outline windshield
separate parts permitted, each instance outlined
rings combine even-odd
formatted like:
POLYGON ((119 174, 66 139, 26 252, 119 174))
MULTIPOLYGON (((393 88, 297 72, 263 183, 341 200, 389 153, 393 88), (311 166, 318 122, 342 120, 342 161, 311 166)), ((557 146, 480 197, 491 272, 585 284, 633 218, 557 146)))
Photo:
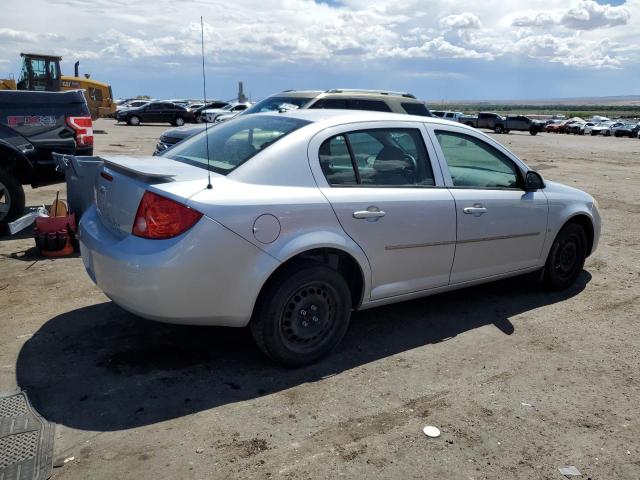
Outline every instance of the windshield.
POLYGON ((307 104, 311 100, 316 97, 310 97, 308 98, 298 97, 276 96, 274 97, 269 97, 257 103, 243 112, 241 115, 265 112, 275 112, 279 111, 281 107, 292 105, 301 108, 307 104))
POLYGON ((270 116, 250 116, 219 124, 215 127, 202 132, 176 145, 163 156, 206 169, 209 167, 211 171, 225 175, 233 170, 252 157, 288 134, 310 123, 309 121, 294 118, 270 116), (209 161, 207 161, 207 135, 208 138, 209 161))

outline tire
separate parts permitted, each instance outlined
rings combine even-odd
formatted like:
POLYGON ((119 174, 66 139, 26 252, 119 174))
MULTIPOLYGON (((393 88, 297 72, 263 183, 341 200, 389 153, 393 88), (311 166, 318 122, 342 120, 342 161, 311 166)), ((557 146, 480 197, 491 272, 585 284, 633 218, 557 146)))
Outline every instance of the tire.
POLYGON ((3 233, 7 228, 8 223, 18 218, 23 214, 25 207, 25 193, 21 184, 15 176, 10 172, 4 169, 0 168, 0 233, 3 233))
POLYGON ((604 136, 608 136, 607 137, 611 135, 611 132, 608 130, 607 129, 604 133, 604 136))
POLYGON ((504 127, 501 125, 496 125, 494 128, 495 133, 498 134, 502 134, 504 131, 504 127))
POLYGON ((181 127, 185 125, 185 121, 183 117, 176 117, 173 123, 174 126, 181 127))
POLYGON ((531 136, 536 136, 538 134, 538 130, 533 129, 532 128, 529 132, 531 136))
POLYGON ((131 126, 139 126, 141 122, 139 117, 134 115, 132 116, 127 118, 127 124, 131 126))
POLYGON ((288 366, 300 366, 312 363, 327 355, 342 339, 348 328, 351 310, 351 297, 349 288, 343 277, 336 271, 322 264, 316 263, 295 264, 277 274, 264 288, 256 305, 250 327, 254 340, 263 353, 275 361, 288 366))
POLYGON ((575 281, 582 271, 586 257, 587 251, 587 237, 583 227, 575 223, 570 223, 562 228, 551 247, 544 269, 544 273, 542 282, 545 287, 552 290, 563 290, 573 285, 575 281))
POLYGON ((598 134, 597 131, 593 131, 589 134, 591 134, 591 136, 596 136, 598 134))

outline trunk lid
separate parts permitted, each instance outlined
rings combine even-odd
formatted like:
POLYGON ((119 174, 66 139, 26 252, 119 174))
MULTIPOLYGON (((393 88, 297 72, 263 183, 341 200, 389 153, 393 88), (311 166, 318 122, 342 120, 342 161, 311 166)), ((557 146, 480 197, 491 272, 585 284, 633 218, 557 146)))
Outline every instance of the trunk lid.
POLYGON ((161 157, 102 156, 104 163, 98 171, 95 181, 95 198, 98 215, 105 226, 113 233, 120 237, 131 234, 137 210, 144 192, 148 190, 185 204, 192 195, 206 188, 207 180, 207 170, 161 157))

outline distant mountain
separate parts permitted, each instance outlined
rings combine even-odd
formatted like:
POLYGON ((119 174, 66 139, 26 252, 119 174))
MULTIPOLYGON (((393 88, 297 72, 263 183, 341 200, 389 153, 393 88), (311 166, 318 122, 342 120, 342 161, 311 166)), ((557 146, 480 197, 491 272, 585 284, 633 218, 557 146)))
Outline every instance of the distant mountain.
MULTIPOLYGON (((523 99, 501 100, 450 100, 443 102, 448 105, 480 105, 484 104, 491 105, 528 105, 532 106, 549 105, 583 105, 606 106, 640 106, 640 95, 628 95, 626 96, 579 97, 573 98, 539 99, 523 99)), ((443 103, 441 99, 432 101, 427 101, 427 104, 436 105, 443 103)))

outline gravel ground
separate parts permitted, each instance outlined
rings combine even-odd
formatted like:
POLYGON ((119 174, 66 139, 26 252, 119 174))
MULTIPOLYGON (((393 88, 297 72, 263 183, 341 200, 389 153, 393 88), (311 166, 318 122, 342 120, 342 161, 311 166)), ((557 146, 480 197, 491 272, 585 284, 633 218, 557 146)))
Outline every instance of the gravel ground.
MULTIPOLYGON (((557 468, 574 464, 587 479, 640 479, 640 339, 640 140, 514 133, 497 137, 546 177, 585 189, 598 198, 604 223, 599 250, 589 258, 576 287, 558 294, 541 291, 529 276, 354 314, 352 326, 337 352, 320 364, 294 371, 277 368, 259 354, 245 330, 161 325, 134 317, 111 303, 89 280, 78 257, 50 260, 35 258, 29 234, 0 238, 0 391, 26 389, 37 411, 57 425, 55 457, 76 457, 54 473, 58 479, 293 478, 358 478, 545 479, 562 478, 557 468), (421 433, 424 425, 438 425, 443 435, 432 440, 421 433)), ((164 126, 125 127, 101 119, 96 126, 107 133, 96 135, 96 153, 149 154, 164 126)), ((63 183, 26 192, 29 206, 51 201, 63 183)))

